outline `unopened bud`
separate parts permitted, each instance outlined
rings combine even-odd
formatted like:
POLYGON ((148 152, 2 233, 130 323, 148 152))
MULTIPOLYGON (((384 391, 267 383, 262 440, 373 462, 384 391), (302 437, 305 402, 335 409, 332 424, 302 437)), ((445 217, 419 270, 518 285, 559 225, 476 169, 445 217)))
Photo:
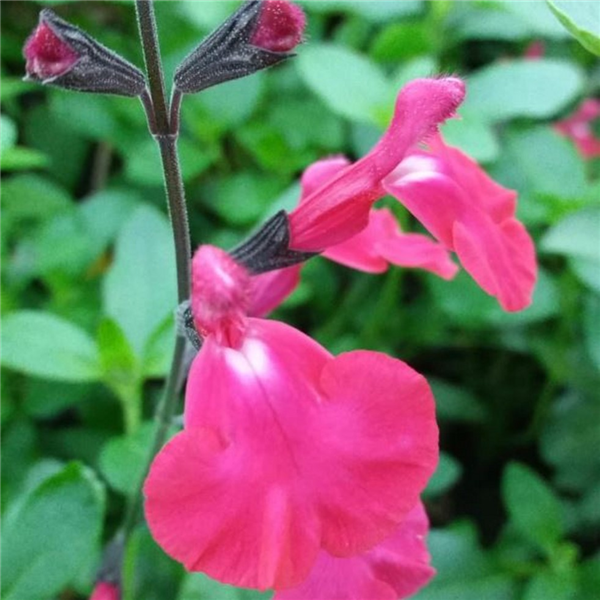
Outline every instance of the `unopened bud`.
POLYGON ((304 14, 300 8, 285 0, 247 0, 222 25, 211 34, 191 53, 187 56, 176 70, 174 78, 175 87, 182 93, 195 93, 220 83, 249 75, 278 63, 292 56, 290 52, 302 39, 305 23, 304 14))
POLYGON ((79 91, 132 96, 139 96, 145 90, 145 78, 140 70, 81 30, 60 18, 50 9, 41 10, 38 26, 26 42, 23 52, 26 59, 26 79, 79 91))

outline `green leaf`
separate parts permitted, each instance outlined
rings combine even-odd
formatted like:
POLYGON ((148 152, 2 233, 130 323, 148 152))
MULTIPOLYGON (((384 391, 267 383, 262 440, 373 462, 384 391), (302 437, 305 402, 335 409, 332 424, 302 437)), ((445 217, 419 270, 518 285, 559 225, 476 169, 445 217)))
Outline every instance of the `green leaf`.
POLYGON ((122 189, 107 189, 95 193, 87 197, 79 206, 79 210, 82 220, 86 227, 87 232, 94 255, 99 255, 116 237, 122 225, 142 202, 140 196, 130 190, 122 189))
MULTIPOLYGON (((228 128, 242 124, 249 119, 251 115, 258 105, 265 87, 265 80, 264 73, 258 73, 250 77, 242 78, 224 83, 206 90, 201 94, 197 96, 198 103, 202 105, 209 113, 210 119, 224 125, 228 128), (244 101, 240 102, 241 97, 244 101)), ((201 5, 203 11, 205 5, 201 5)))
POLYGON ((145 349, 142 365, 142 372, 143 376, 149 378, 166 376, 169 371, 174 349, 175 339, 175 329, 173 316, 169 315, 157 328, 150 337, 145 349))
POLYGON ((0 167, 2 171, 14 171, 35 169, 47 167, 49 161, 47 157, 39 151, 24 147, 18 146, 14 146, 5 149, 0 152, 0 167))
POLYGON ((210 199, 209 208, 220 216, 224 221, 234 226, 250 226, 256 224, 260 217, 270 210, 273 200, 280 190, 277 180, 270 179, 252 172, 240 172, 230 176, 225 180, 221 180, 209 183, 206 188, 206 197, 210 199))
POLYGON ((450 455, 441 451, 437 469, 431 478, 423 495, 427 498, 438 496, 449 490, 461 477, 462 468, 459 462, 450 455))
POLYGON ((467 97, 463 106, 464 115, 472 114, 491 122, 502 121, 519 117, 540 118, 548 118, 554 116, 576 99, 583 91, 585 78, 581 69, 571 62, 555 59, 541 59, 534 61, 521 59, 508 62, 501 62, 483 68, 471 75, 469 79, 467 97))
POLYGON ((23 404, 23 407, 27 414, 37 418, 47 418, 56 416, 67 409, 76 405, 84 401, 89 398, 90 390, 89 384, 71 383, 38 379, 29 377, 27 383, 27 390, 23 404))
POLYGON ((2 114, 0 117, 1 136, 0 134, 0 152, 12 147, 15 145, 17 138, 17 129, 13 120, 6 115, 2 114))
POLYGON ((52 314, 39 311, 24 311, 11 313, 2 320, 2 336, 3 344, 1 361, 3 365, 19 371, 45 378, 66 381, 91 381, 99 379, 101 371, 99 355, 96 346, 88 334, 73 324, 52 314))
POLYGON ((559 310, 559 300, 556 285, 551 276, 545 271, 540 269, 533 297, 533 302, 528 308, 516 313, 506 313, 499 305, 496 299, 483 292, 470 276, 466 272, 461 270, 455 278, 449 282, 436 278, 428 278, 427 283, 434 295, 436 303, 455 323, 459 323, 462 327, 472 329, 479 329, 485 324, 503 328, 510 327, 517 327, 545 320, 556 314, 559 310))
POLYGON ((584 330, 584 337, 586 346, 588 353, 598 370, 600 371, 600 296, 593 294, 589 294, 585 304, 583 324, 584 330))
POLYGON ((483 421, 486 415, 486 411, 478 399, 465 389, 451 384, 440 379, 428 377, 428 381, 432 389, 436 402, 436 409, 438 417, 442 420, 446 420, 475 423, 483 421))
POLYGON ((589 489, 590 483, 600 470, 600 456, 597 450, 597 441, 600 436, 600 403, 597 398, 584 396, 571 390, 555 401, 540 436, 540 450, 544 460, 557 469, 556 479, 560 486, 568 490, 579 491, 589 489))
POLYGON ((511 463, 505 469, 502 482, 502 492, 505 505, 511 519, 524 537, 546 552, 550 552, 559 541, 563 533, 562 511, 560 502, 548 484, 529 468, 519 463, 511 463))
POLYGON ((144 474, 143 470, 148 458, 155 430, 155 423, 149 422, 141 425, 136 432, 130 435, 112 438, 103 446, 99 459, 99 469, 112 488, 126 495, 137 492, 136 485, 144 474))
POLYGON ((578 571, 578 588, 577 593, 573 600, 588 600, 592 598, 597 594, 597 590, 600 589, 600 555, 597 554, 594 558, 582 562, 578 571))
MULTIPOLYGON (((584 164, 570 141, 559 135, 547 126, 539 126, 509 133, 505 138, 502 160, 507 162, 507 170, 511 169, 521 175, 523 182, 510 180, 506 183, 524 193, 524 186, 528 187, 535 200, 541 197, 540 202, 546 206, 546 222, 551 218, 549 212, 553 205, 548 199, 554 199, 572 210, 573 201, 584 197, 587 185, 584 164)), ((527 206, 519 206, 519 209, 527 209, 527 206)))
MULTIPOLYGON (((134 183, 147 186, 163 186, 163 176, 159 150, 154 140, 148 139, 143 141, 133 144, 127 149, 125 171, 128 179, 134 183)), ((217 156, 210 147, 203 150, 186 138, 181 138, 178 144, 183 181, 187 182, 201 173, 210 166, 217 156)))
POLYGON ((379 67, 363 56, 347 48, 330 44, 315 44, 305 48, 298 58, 297 63, 300 74, 310 89, 314 92, 335 112, 349 119, 370 122, 376 118, 379 107, 385 105, 390 93, 390 87, 379 67))
POLYGON ((572 600, 576 585, 576 573, 574 567, 568 571, 554 572, 549 570, 545 570, 535 575, 527 584, 523 598, 523 600, 572 600))
POLYGON ((69 208, 71 204, 71 199, 67 191, 49 179, 33 174, 20 174, 12 177, 2 184, 2 206, 4 219, 8 214, 11 220, 18 221, 26 220, 35 221, 43 220, 69 208))
POLYGON ((125 413, 127 431, 134 431, 138 428, 141 409, 141 386, 142 382, 139 362, 132 349, 123 331, 113 319, 104 318, 99 325, 97 338, 103 370, 103 381, 112 389, 122 402, 125 413))
POLYGON ((190 22, 201 29, 209 31, 219 26, 235 9, 235 3, 231 2, 212 2, 206 3, 184 2, 176 5, 176 9, 181 13, 185 20, 190 22))
POLYGON ((54 598, 78 577, 80 570, 88 565, 98 550, 104 510, 104 493, 99 483, 90 470, 76 463, 71 463, 55 474, 47 478, 27 495, 9 507, 3 523, 2 582, 2 600, 47 599, 54 598))
POLYGON ((563 255, 569 257, 595 261, 600 267, 600 245, 599 241, 600 223, 600 208, 590 207, 569 215, 548 231, 541 240, 540 246, 545 252, 563 255))
POLYGON ((438 573, 431 583, 414 596, 414 600, 516 600, 515 584, 509 575, 502 573, 498 567, 494 565, 490 556, 482 550, 478 542, 476 529, 469 523, 459 523, 443 530, 432 530, 428 537, 428 546, 432 555, 432 563, 438 573))
POLYGON ((142 358, 147 341, 158 326, 177 305, 175 261, 172 236, 167 219, 155 209, 146 204, 137 208, 123 225, 116 242, 114 262, 103 283, 103 295, 106 314, 115 319, 122 329, 137 356, 142 358))
POLYGON ((396 19, 417 13, 423 8, 424 4, 423 0, 404 0, 401 2, 389 2, 385 1, 371 2, 358 2, 355 0, 327 0, 327 2, 314 2, 314 0, 300 0, 300 4, 308 10, 312 12, 323 12, 327 13, 341 11, 350 11, 370 21, 377 23, 385 23, 392 19, 396 19))
POLYGON ((447 26, 457 40, 462 42, 466 40, 499 40, 514 41, 523 39, 530 35, 529 28, 525 22, 516 15, 506 10, 504 6, 489 2, 483 3, 472 3, 459 5, 449 16, 447 26))
POLYGON ((471 117, 459 120, 457 119, 450 119, 442 126, 441 130, 447 143, 450 145, 458 147, 477 161, 484 162, 494 161, 500 153, 500 148, 497 137, 492 127, 483 122, 471 117))
POLYGON ((596 55, 600 55, 600 8, 597 3, 591 1, 583 2, 581 1, 577 2, 562 0, 547 0, 548 5, 554 14, 561 23, 585 48, 596 55))
POLYGON ((38 86, 29 82, 25 82, 20 78, 7 77, 2 76, 0 91, 0 100, 4 103, 21 94, 35 90, 38 86))
POLYGON ((513 14, 523 22, 528 27, 528 35, 530 38, 543 37, 558 39, 563 39, 568 37, 568 35, 556 20, 543 2, 534 2, 504 2, 500 3, 502 8, 513 14))
POLYGON ((176 600, 266 600, 271 597, 271 592, 261 592, 254 590, 243 589, 234 587, 217 582, 200 573, 188 573, 185 577, 176 600))

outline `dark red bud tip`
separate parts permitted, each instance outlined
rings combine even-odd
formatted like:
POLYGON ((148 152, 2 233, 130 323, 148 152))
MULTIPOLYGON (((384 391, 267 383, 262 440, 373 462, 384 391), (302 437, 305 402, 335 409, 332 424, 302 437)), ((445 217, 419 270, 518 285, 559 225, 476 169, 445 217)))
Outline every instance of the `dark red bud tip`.
POLYGON ((251 39, 252 45, 274 52, 289 52, 302 41, 306 20, 305 14, 300 7, 285 0, 265 0, 256 28, 251 39))
POLYGON ((43 20, 27 41, 24 48, 24 53, 26 60, 26 72, 30 77, 44 81, 63 75, 69 71, 77 61, 79 57, 75 50, 58 36, 43 20))

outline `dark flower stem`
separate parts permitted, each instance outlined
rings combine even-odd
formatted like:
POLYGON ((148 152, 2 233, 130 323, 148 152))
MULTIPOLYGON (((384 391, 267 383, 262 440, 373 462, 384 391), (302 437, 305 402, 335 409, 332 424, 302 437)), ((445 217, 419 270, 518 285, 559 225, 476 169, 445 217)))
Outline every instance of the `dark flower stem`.
MULTIPOLYGON (((177 148, 180 97, 175 100, 176 104, 171 113, 166 101, 165 87, 153 4, 151 0, 135 0, 136 11, 148 77, 148 91, 142 95, 142 102, 147 114, 149 127, 159 146, 163 169, 171 223, 174 237, 176 258, 178 298, 180 304, 190 298, 190 267, 191 247, 183 184, 177 148), (170 114, 176 114, 172 123, 170 114)), ((143 482, 155 455, 165 442, 177 402, 180 383, 182 379, 186 341, 184 337, 177 334, 171 366, 162 397, 155 414, 156 426, 155 437, 144 468, 143 476, 135 490, 130 497, 122 529, 125 540, 130 535, 138 521, 141 502, 143 482)))

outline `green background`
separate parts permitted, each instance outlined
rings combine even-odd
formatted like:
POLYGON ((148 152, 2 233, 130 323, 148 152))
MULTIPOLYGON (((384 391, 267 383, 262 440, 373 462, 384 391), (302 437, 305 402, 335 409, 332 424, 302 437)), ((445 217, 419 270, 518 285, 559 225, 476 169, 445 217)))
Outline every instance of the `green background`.
MULTIPOLYGON (((276 210, 295 206, 301 170, 320 157, 340 152, 356 159, 371 146, 388 122, 398 88, 412 77, 452 72, 466 78, 469 93, 459 119, 444 127, 445 138, 477 158, 498 181, 519 191, 519 215, 537 242, 541 276, 532 307, 518 314, 506 314, 462 272, 450 283, 427 273, 395 268, 379 276, 358 273, 316 257, 304 268, 301 286, 273 316, 301 328, 334 352, 355 348, 376 349, 404 359, 427 376, 436 394, 441 432, 442 461, 425 494, 433 529, 428 539, 438 575, 418 600, 594 600, 600 588, 600 160, 582 160, 571 141, 559 136, 551 125, 600 90, 596 12, 591 2, 555 2, 555 12, 584 45, 579 43, 543 2, 354 1, 303 2, 309 18, 307 41, 286 65, 184 99, 180 147, 194 245, 208 242, 229 248, 276 210), (544 58, 527 60, 523 52, 538 39, 545 45, 544 58)), ((143 65, 131 2, 2 2, 2 422, 3 600, 77 599, 89 594, 103 545, 116 528, 152 435, 151 416, 170 360, 175 281, 172 241, 165 208, 159 159, 137 100, 78 94, 24 83, 21 47, 45 4, 139 66, 143 65)), ((255 599, 263 595, 221 586, 187 573, 160 551, 142 525, 135 533, 126 553, 125 598, 151 600, 255 599)), ((167 77, 195 44, 234 9, 231 2, 158 2, 156 8, 167 77)), ((419 225, 397 204, 392 204, 404 229, 420 231, 419 225)))

